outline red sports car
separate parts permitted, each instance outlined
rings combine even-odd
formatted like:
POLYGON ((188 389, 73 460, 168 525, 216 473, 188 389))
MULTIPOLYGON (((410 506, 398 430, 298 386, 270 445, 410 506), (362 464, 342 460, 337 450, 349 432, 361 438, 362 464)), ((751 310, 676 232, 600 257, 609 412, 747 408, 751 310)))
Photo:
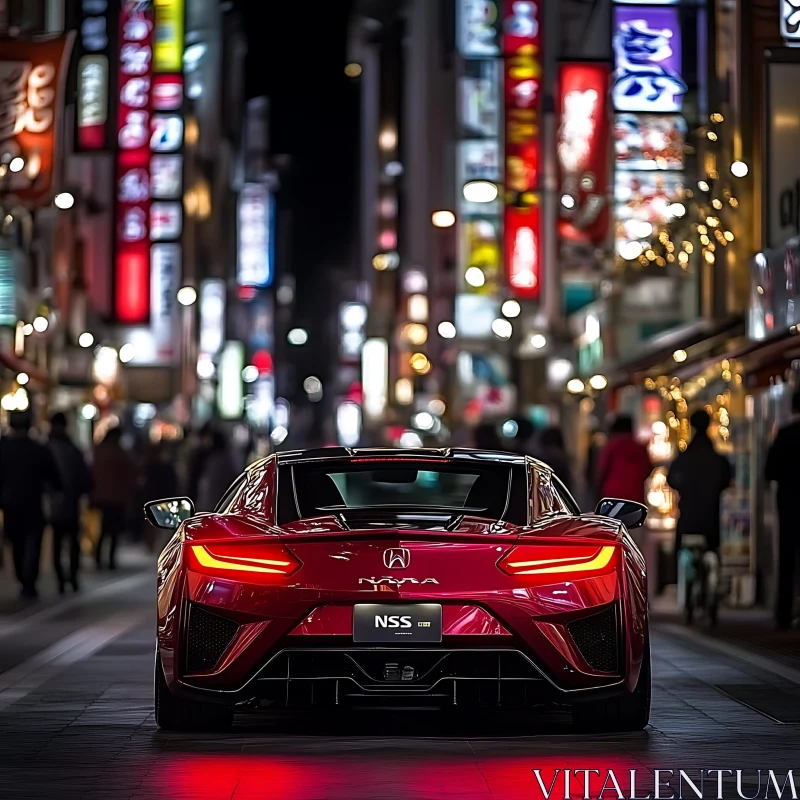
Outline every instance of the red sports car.
POLYGON ((151 523, 177 532, 160 557, 158 569, 158 632, 155 665, 155 709, 157 724, 164 729, 226 728, 236 713, 252 709, 350 707, 531 709, 570 708, 577 727, 588 730, 638 730, 648 724, 651 685, 645 562, 627 530, 642 524, 647 511, 637 503, 604 499, 594 515, 581 515, 575 502, 546 464, 517 455, 461 449, 400 450, 330 448, 280 454, 254 464, 230 487, 213 514, 196 514, 187 497, 149 503, 145 510, 151 523))

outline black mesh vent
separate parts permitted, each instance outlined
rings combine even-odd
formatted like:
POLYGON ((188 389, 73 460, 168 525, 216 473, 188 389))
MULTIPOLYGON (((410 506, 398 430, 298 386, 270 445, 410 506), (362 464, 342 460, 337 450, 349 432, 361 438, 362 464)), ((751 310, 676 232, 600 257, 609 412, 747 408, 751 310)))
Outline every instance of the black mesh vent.
POLYGON ((198 605, 190 604, 189 618, 187 630, 187 645, 186 666, 187 672, 197 672, 210 670, 215 666, 235 635, 239 627, 237 623, 208 611, 198 605))
POLYGON ((617 621, 616 608, 612 606, 602 611, 593 615, 572 622, 567 626, 570 634, 588 665, 598 672, 618 672, 618 654, 617 621))

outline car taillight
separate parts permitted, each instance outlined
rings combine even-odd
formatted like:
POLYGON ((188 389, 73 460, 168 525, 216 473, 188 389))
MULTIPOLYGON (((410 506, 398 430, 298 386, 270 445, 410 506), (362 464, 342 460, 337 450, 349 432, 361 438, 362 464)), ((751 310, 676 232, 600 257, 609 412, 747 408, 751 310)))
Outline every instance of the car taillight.
POLYGON ((498 567, 507 574, 514 576, 539 576, 543 578, 566 579, 572 576, 579 577, 588 577, 593 574, 601 574, 612 570, 615 546, 579 545, 575 546, 541 545, 521 545, 513 548, 498 562, 498 567))
POLYGON ((215 544, 211 545, 190 545, 191 567, 194 571, 209 575, 223 577, 238 577, 243 580, 261 578, 272 576, 288 576, 298 570, 301 564, 286 548, 277 544, 215 544))

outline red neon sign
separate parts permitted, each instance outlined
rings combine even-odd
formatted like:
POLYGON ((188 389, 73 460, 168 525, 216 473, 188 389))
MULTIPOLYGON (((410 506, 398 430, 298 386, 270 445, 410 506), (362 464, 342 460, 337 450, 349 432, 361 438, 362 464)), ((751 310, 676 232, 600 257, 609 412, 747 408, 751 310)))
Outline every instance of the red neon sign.
POLYGON ((559 232, 562 237, 584 243, 598 245, 603 243, 608 235, 609 211, 606 199, 609 179, 609 150, 610 128, 608 92, 610 69, 606 64, 575 63, 561 65, 559 87, 559 125, 557 151, 561 180, 561 196, 573 198, 569 208, 562 202, 559 232))
POLYGON ((541 245, 540 212, 537 204, 526 207, 505 206, 505 245, 506 277, 509 285, 517 296, 527 299, 539 298, 541 278, 541 245))
POLYGON ((538 189, 540 154, 539 126, 541 117, 541 27, 538 19, 539 3, 534 1, 526 3, 510 3, 504 20, 504 63, 506 149, 505 154, 505 180, 509 201, 515 205, 528 205, 534 200, 526 195, 538 189))
POLYGON ((118 321, 128 324, 139 324, 147 321, 150 311, 150 262, 149 249, 150 181, 152 86, 152 52, 154 17, 152 6, 129 0, 123 6, 120 15, 120 44, 118 66, 118 85, 119 89, 117 127, 116 206, 116 259, 115 310, 118 321))

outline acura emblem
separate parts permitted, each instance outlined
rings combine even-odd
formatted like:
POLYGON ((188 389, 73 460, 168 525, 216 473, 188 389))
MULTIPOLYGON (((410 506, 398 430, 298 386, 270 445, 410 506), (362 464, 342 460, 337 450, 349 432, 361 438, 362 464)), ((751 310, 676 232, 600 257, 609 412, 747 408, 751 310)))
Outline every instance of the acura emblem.
POLYGON ((387 569, 405 569, 409 567, 410 563, 410 551, 405 548, 391 548, 384 551, 383 556, 383 563, 387 569))

